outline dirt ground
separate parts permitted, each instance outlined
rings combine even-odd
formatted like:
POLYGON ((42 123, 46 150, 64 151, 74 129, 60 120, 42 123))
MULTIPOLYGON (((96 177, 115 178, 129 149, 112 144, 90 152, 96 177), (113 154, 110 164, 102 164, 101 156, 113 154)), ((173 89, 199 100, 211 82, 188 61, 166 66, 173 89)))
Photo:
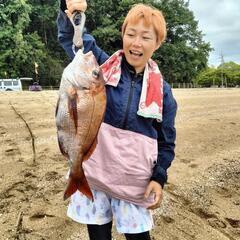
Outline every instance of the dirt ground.
MULTIPOLYGON (((178 112, 176 122, 177 134, 176 157, 169 171, 169 180, 164 190, 164 198, 160 209, 154 211, 155 227, 151 234, 153 240, 240 240, 240 89, 174 89, 173 91, 178 103, 178 112)), ((85 226, 76 223, 66 217, 67 201, 63 202, 64 179, 68 166, 66 161, 61 155, 57 145, 54 114, 57 96, 57 91, 44 91, 40 92, 15 92, 0 93, 0 154, 1 158, 0 167, 0 239, 39 240, 88 240, 85 226)), ((122 235, 117 234, 114 229, 113 239, 118 240, 124 239, 122 235)))

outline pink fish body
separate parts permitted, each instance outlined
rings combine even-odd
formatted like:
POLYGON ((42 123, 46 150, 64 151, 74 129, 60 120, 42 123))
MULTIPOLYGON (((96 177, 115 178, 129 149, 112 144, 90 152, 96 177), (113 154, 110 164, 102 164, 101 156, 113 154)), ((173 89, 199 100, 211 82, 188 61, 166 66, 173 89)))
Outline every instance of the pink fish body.
POLYGON ((56 111, 56 119, 58 142, 61 153, 69 160, 70 166, 70 172, 67 186, 64 195, 64 200, 71 196, 77 190, 79 190, 89 198, 92 199, 92 194, 82 168, 82 162, 88 159, 96 147, 97 141, 96 141, 99 128, 103 119, 106 106, 106 98, 105 85, 101 70, 92 52, 88 52, 87 54, 83 54, 82 50, 79 50, 73 60, 64 70, 61 81, 59 92, 59 96, 56 111))

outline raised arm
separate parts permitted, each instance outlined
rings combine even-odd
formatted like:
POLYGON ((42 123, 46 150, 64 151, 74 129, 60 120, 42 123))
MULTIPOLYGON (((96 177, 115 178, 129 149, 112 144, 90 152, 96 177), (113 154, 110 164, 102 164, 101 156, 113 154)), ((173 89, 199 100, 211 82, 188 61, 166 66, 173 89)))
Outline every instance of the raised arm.
MULTIPOLYGON (((79 50, 73 46, 73 36, 74 32, 72 24, 70 21, 68 16, 70 16, 75 10, 84 11, 86 10, 87 6, 87 4, 85 0, 60 0, 60 8, 57 20, 58 36, 58 40, 61 45, 67 54, 72 60, 76 54, 73 52, 79 50)), ((91 35, 86 33, 86 30, 83 35, 84 54, 85 53, 89 51, 92 51, 95 56, 97 60, 99 65, 100 65, 105 62, 108 58, 109 57, 102 49, 98 47, 95 40, 91 35)))

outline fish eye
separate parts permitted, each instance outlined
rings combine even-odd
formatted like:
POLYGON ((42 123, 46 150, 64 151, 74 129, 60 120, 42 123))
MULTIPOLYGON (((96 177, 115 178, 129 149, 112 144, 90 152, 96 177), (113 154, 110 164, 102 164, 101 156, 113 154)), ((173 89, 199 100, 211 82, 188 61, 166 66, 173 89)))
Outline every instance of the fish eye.
POLYGON ((89 90, 89 88, 85 87, 80 88, 83 90, 89 90))
POLYGON ((99 71, 95 69, 95 70, 92 71, 92 75, 94 78, 98 78, 99 76, 99 71))

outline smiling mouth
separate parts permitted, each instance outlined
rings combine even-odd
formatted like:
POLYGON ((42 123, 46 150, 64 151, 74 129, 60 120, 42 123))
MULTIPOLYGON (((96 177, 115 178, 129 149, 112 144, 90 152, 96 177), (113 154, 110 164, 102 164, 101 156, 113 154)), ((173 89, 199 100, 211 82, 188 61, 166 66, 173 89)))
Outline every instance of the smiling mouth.
POLYGON ((140 57, 144 55, 143 54, 138 52, 136 52, 129 50, 131 51, 129 51, 131 55, 138 56, 140 57))

